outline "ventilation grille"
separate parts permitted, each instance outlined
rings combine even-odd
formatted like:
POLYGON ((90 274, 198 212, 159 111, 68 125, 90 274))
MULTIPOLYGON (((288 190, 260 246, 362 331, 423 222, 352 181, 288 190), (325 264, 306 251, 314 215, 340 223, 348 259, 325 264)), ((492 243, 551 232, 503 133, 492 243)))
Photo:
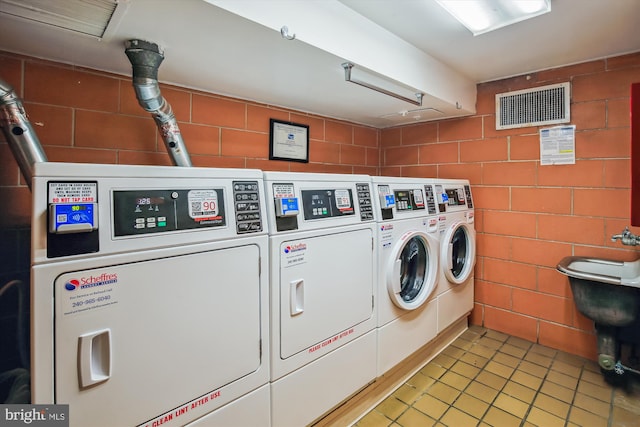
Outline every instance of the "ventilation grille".
POLYGON ((0 0, 0 13, 2 13, 68 30, 101 38, 112 16, 117 5, 117 0, 0 0))
POLYGON ((568 123, 570 119, 570 82, 505 93, 496 95, 496 129, 501 130, 506 129, 564 123, 568 123))

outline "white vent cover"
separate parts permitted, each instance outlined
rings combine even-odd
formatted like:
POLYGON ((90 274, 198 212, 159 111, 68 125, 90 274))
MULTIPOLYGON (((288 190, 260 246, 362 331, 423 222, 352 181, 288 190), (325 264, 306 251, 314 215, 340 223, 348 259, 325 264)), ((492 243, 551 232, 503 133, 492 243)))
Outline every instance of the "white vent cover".
POLYGON ((499 130, 524 127, 566 123, 570 122, 570 82, 557 84, 499 94, 496 94, 496 129, 499 130))
POLYGON ((101 38, 112 16, 117 5, 117 0, 0 0, 0 13, 65 29, 101 38))

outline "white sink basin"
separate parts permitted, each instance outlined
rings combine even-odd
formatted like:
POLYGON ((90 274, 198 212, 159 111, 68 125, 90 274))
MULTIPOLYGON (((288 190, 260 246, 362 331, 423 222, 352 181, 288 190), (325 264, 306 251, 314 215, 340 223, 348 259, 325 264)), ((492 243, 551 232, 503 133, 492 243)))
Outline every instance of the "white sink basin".
POLYGON ((622 262, 604 259, 580 257, 565 257, 557 266, 558 271, 568 276, 575 303, 579 311, 584 315, 600 325, 606 325, 619 327, 628 325, 634 322, 640 310, 640 260, 632 262, 622 262))
POLYGON ((620 285, 640 288, 640 259, 632 262, 623 262, 597 258, 577 257, 566 257, 558 264, 557 268, 561 273, 574 278, 616 285, 620 285))

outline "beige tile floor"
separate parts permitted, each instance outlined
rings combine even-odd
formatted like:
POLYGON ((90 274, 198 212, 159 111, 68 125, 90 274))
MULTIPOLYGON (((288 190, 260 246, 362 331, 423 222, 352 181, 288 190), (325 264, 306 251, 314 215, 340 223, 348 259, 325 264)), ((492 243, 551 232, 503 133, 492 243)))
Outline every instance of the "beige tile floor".
POLYGON ((640 383, 634 380, 627 389, 615 388, 605 383, 596 363, 546 347, 480 327, 471 327, 436 357, 373 409, 353 425, 360 427, 414 427, 444 426, 455 427, 478 426, 509 427, 527 427, 531 426, 550 427, 607 427, 640 426, 640 383))

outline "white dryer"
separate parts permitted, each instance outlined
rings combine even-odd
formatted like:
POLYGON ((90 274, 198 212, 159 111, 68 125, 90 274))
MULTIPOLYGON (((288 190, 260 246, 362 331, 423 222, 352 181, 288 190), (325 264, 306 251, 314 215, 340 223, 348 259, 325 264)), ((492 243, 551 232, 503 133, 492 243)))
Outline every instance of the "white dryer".
POLYGON ((264 172, 265 193, 267 198, 270 248, 272 355, 271 361, 272 425, 285 427, 308 425, 375 379, 376 323, 374 307, 374 285, 376 254, 374 221, 369 176, 328 174, 264 172))
POLYGON ((194 424, 235 426, 270 425, 268 300, 268 243, 262 172, 257 170, 53 163, 35 164, 33 195, 31 294, 32 403, 37 404, 69 404, 70 426, 177 426, 194 424))
POLYGON ((378 376, 382 375, 431 340, 437 335, 437 303, 434 298, 438 279, 438 262, 439 252, 437 212, 433 184, 425 180, 411 178, 373 177, 375 213, 378 224, 378 296, 377 300, 378 320, 378 376))
POLYGON ((438 207, 440 213, 438 219, 440 235, 440 275, 438 287, 436 291, 438 298, 438 334, 458 320, 468 315, 473 308, 474 300, 474 268, 476 260, 476 235, 474 225, 474 209, 469 180, 454 180, 438 179, 435 183, 435 190, 438 207))

